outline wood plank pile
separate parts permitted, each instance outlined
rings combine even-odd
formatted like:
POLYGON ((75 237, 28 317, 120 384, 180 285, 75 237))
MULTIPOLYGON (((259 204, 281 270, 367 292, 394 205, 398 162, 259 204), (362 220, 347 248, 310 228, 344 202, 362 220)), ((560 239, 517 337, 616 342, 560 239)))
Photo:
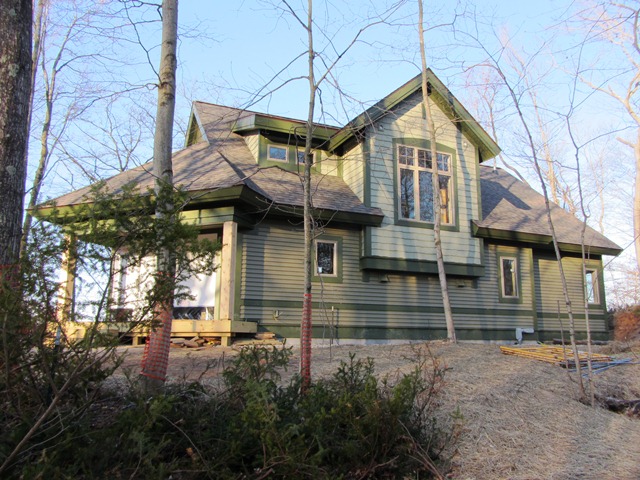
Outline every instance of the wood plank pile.
POLYGON ((171 348, 187 348, 200 349, 215 345, 220 345, 221 343, 220 338, 212 338, 196 336, 190 339, 182 338, 177 337, 171 338, 171 348))
MULTIPOLYGON (((573 352, 570 347, 540 346, 523 346, 515 347, 499 346, 502 353, 506 355, 514 355, 546 362, 565 367, 576 368, 573 352)), ((591 361, 594 363, 604 363, 611 362, 612 358, 606 355, 591 353, 591 361)), ((587 365, 589 355, 585 352, 579 352, 578 356, 580 365, 587 365)))

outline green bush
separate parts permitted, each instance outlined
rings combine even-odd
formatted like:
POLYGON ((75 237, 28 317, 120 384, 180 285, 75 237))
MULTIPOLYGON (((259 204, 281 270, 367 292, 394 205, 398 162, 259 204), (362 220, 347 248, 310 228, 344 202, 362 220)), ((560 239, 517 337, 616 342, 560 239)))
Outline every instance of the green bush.
POLYGON ((415 370, 396 379, 376 379, 373 360, 352 358, 340 365, 332 377, 314 382, 305 394, 301 394, 299 377, 283 385, 279 373, 289 364, 291 349, 253 347, 243 349, 223 374, 223 388, 210 392, 197 383, 169 387, 163 395, 147 398, 133 388, 128 396, 104 399, 101 410, 100 403, 66 430, 56 445, 42 453, 19 472, 27 478, 124 478, 173 479, 204 478, 227 479, 252 478, 429 478, 434 472, 447 468, 441 448, 456 437, 439 429, 434 415, 438 404, 437 398, 443 387, 443 370, 426 355, 418 356, 415 370))

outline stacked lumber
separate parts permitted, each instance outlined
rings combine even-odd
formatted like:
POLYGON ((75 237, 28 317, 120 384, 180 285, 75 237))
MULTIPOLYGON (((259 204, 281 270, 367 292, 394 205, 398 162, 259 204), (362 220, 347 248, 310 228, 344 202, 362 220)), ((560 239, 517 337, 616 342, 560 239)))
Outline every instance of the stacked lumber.
POLYGON ((203 348, 209 346, 216 345, 220 345, 220 339, 214 338, 204 338, 197 336, 190 339, 182 338, 177 337, 171 338, 171 348, 203 348))
MULTIPOLYGON (((573 352, 570 348, 566 347, 544 346, 527 346, 513 347, 501 346, 500 349, 504 355, 514 355, 522 357, 529 358, 571 368, 575 368, 576 364, 573 352)), ((606 355, 592 353, 590 358, 592 362, 604 363, 613 361, 611 357, 606 355)), ((580 365, 587 365, 589 358, 589 354, 585 352, 579 352, 578 356, 580 365)))
POLYGON ((272 332, 259 332, 254 335, 254 339, 261 340, 275 340, 276 336, 276 334, 272 332))

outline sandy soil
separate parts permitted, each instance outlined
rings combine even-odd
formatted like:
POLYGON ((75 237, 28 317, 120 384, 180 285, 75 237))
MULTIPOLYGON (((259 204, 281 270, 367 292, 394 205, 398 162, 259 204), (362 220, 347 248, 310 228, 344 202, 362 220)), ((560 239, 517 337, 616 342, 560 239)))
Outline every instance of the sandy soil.
MULTIPOLYGON (((575 374, 570 374, 563 368, 532 360, 502 355, 497 345, 462 344, 450 345, 436 342, 429 344, 430 351, 446 366, 446 386, 441 408, 444 419, 458 407, 464 418, 463 432, 454 455, 451 479, 640 479, 640 420, 579 403, 575 374)), ((330 375, 352 351, 360 358, 373 357, 379 375, 391 375, 412 369, 415 364, 414 346, 409 345, 351 346, 315 347, 313 351, 312 376, 330 375)), ((198 379, 206 383, 216 383, 223 367, 236 354, 239 347, 213 347, 197 351, 186 349, 171 349, 170 380, 198 379)), ((616 366, 595 376, 596 392, 640 399, 640 364, 616 366)), ((125 352, 123 371, 137 372, 142 352, 142 347, 122 347, 125 352)), ((299 360, 299 351, 295 349, 287 375, 296 371, 299 360)), ((640 362, 639 357, 626 353, 617 356, 640 362)))

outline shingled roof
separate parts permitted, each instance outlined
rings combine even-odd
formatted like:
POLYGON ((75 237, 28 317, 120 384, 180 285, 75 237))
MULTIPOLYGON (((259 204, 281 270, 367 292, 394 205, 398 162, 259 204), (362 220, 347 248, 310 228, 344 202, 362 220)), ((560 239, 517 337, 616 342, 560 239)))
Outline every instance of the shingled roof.
MULTIPOLYGON (((244 195, 243 199, 263 209, 267 206, 274 207, 274 211, 300 214, 304 204, 301 177, 298 173, 285 170, 276 166, 262 167, 258 165, 242 137, 232 132, 232 127, 238 119, 254 113, 226 107, 198 102, 194 106, 194 114, 198 118, 203 140, 178 152, 173 155, 174 184, 195 195, 193 205, 200 199, 208 199, 207 193, 218 192, 235 187, 246 187, 253 195, 244 195)), ((312 174, 313 203, 315 208, 332 218, 339 213, 346 214, 357 223, 379 225, 384 217, 380 209, 365 206, 341 178, 328 175, 312 174)), ((151 162, 112 177, 105 182, 106 190, 117 194, 124 186, 133 182, 142 193, 154 187, 151 162)), ((86 187, 57 198, 50 202, 58 207, 69 207, 91 201, 91 187, 86 187)))
MULTIPOLYGON (((194 102, 193 116, 200 131, 201 141, 173 154, 174 183, 194 195, 190 208, 196 208, 197 203, 212 202, 212 194, 241 191, 236 200, 247 203, 255 209, 263 211, 270 206, 274 213, 300 216, 303 208, 303 189, 300 175, 276 166, 264 167, 259 166, 241 135, 233 132, 234 125, 243 119, 262 114, 200 102, 194 102)), ((550 247, 552 242, 545 211, 544 198, 530 187, 502 170, 481 166, 482 219, 473 222, 475 236, 495 240, 524 242, 550 247)), ((328 218, 341 218, 357 223, 380 226, 384 213, 379 209, 366 206, 354 193, 342 179, 336 176, 312 174, 314 206, 328 218)), ((552 219, 561 248, 565 251, 580 251, 580 234, 583 223, 557 205, 552 205, 552 219)), ((142 193, 153 188, 152 164, 148 163, 112 177, 105 182, 109 191, 116 193, 126 184, 134 183, 142 193)), ((622 250, 619 246, 591 228, 586 227, 585 244, 588 253, 618 255, 622 250)), ((91 201, 91 187, 86 187, 53 200, 57 207, 69 207, 91 201)), ((46 206, 40 206, 39 210, 46 213, 46 206)), ((223 195, 227 202, 232 197, 223 195)))
MULTIPOLYGON (((482 220, 474 221, 477 236, 502 240, 524 241, 551 246, 552 239, 546 212, 544 197, 532 188, 501 169, 487 166, 480 166, 481 182, 482 220)), ((582 222, 559 206, 551 202, 551 216, 558 241, 562 250, 580 252, 582 222)), ((587 226, 585 233, 585 249, 587 253, 616 255, 623 251, 620 247, 592 228, 587 226)))

